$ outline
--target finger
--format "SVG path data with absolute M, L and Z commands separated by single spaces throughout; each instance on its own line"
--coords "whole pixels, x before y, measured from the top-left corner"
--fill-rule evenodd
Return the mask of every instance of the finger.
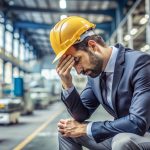
M 71 118 L 67 118 L 69 119 L 66 119 L 66 123 L 71 122 Z
M 59 68 L 63 68 L 72 57 L 70 54 L 69 56 L 68 56 L 60 63 Z
M 70 67 L 70 70 L 72 65 L 71 64 L 74 63 L 74 58 L 73 57 L 70 60 L 68 60 L 68 62 L 66 62 L 66 64 L 64 64 L 61 70 L 62 72 L 65 72 L 67 68 Z M 71 65 L 71 66 L 70 65 Z
M 64 128 L 64 124 L 60 123 L 58 123 L 58 127 L 63 129 Z
M 63 136 L 65 133 L 63 130 L 59 129 L 58 128 L 58 132 L 62 134 Z
M 64 134 L 61 135 L 64 137 L 68 137 L 68 135 L 64 133 Z
M 60 128 L 58 128 L 58 132 L 63 133 L 65 133 L 65 130 Z
M 63 55 L 60 59 L 58 64 L 56 65 L 59 66 L 60 65 L 67 55 Z
M 71 135 L 73 134 L 69 131 L 70 132 L 66 132 L 62 135 L 65 137 L 73 137 L 75 135 Z
M 72 65 L 70 66 L 71 63 L 73 63 L 74 64 L 75 62 L 74 62 L 74 57 L 71 58 L 63 65 L 63 63 L 56 70 L 59 75 L 64 75 L 65 76 L 64 72 L 66 71 L 67 68 L 69 67 L 69 69 L 71 70 L 71 68 L 73 67 Z M 63 65 L 63 66 L 62 65 Z M 69 70 L 68 70 L 69 71 Z M 67 73 L 68 73 L 68 72 Z
M 64 56 L 61 61 L 60 60 L 57 66 L 56 69 L 57 73 L 58 72 L 62 69 L 65 63 L 68 62 L 71 57 L 71 55 L 67 56 Z
M 65 71 L 66 73 L 70 72 L 75 62 L 74 59 L 70 64 Z
M 61 64 L 67 62 L 65 61 L 69 61 L 67 60 L 72 56 L 70 55 L 66 55 L 68 56 L 63 56 L 59 62 L 57 66 L 57 67 L 61 67 Z
M 60 122 L 61 123 L 65 124 L 66 123 L 66 119 L 61 119 Z

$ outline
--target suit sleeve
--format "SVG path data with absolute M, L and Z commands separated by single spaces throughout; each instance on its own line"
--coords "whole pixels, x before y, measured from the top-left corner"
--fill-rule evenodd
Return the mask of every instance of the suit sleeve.
M 131 82 L 134 90 L 130 108 L 129 109 L 129 113 L 127 116 L 117 119 L 113 121 L 95 122 L 93 123 L 91 128 L 92 132 L 92 134 L 96 142 L 100 142 L 109 138 L 110 138 L 119 133 L 126 132 L 130 133 L 134 133 L 138 135 L 144 135 L 150 126 L 150 56 L 148 55 L 143 55 L 143 56 L 139 58 L 136 62 L 133 70 Z
M 99 102 L 94 94 L 90 85 L 90 81 L 88 81 L 88 82 L 85 89 L 84 89 L 80 95 L 79 94 L 76 89 L 75 87 L 74 89 L 69 96 L 65 99 L 65 98 L 61 92 L 61 98 L 64 103 L 66 106 L 68 110 L 68 111 L 74 119 L 80 122 L 82 122 L 89 118 L 91 115 L 96 109 L 99 105 Z

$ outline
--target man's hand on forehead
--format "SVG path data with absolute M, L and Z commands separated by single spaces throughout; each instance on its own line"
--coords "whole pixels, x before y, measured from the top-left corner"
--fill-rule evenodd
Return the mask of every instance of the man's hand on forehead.
M 70 73 L 71 70 L 74 65 L 75 61 L 74 62 L 74 57 L 73 57 L 70 55 L 63 55 L 60 59 L 58 65 L 57 64 L 56 70 L 61 79 L 63 87 L 66 89 L 70 88 L 70 86 L 71 88 L 73 84 L 72 83 L 72 77 Z

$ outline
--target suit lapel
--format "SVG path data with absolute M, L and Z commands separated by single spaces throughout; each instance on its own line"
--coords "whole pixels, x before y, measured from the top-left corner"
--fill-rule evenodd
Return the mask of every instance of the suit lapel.
M 124 66 L 123 66 L 125 54 L 125 48 L 120 44 L 116 44 L 115 47 L 117 47 L 119 51 L 118 52 L 118 53 L 115 65 L 113 80 L 112 89 L 112 101 L 114 109 L 116 114 L 115 115 L 117 116 L 116 100 L 116 94 L 118 86 L 124 70 Z
M 98 77 L 94 79 L 94 85 L 96 90 L 94 91 L 98 91 L 94 94 L 96 94 L 98 99 L 100 103 L 105 109 L 106 111 L 116 118 L 118 116 L 116 116 L 114 111 L 107 105 L 106 104 L 106 103 L 102 97 L 101 93 L 102 93 L 99 83 L 100 82 L 98 82 L 100 77 L 98 75 Z
M 94 79 L 94 84 L 96 92 L 97 90 L 96 94 L 98 98 L 98 99 L 102 105 L 104 103 L 102 99 L 101 90 L 100 86 L 99 85 L 99 77 L 100 79 L 99 75 L 98 77 Z M 100 92 L 99 93 L 99 91 L 100 91 Z
M 99 79 L 100 81 L 100 76 L 98 76 L 98 77 L 94 79 L 94 84 L 96 93 L 94 94 L 96 94 L 98 99 L 101 105 L 102 104 L 104 107 L 105 103 L 105 102 L 103 98 L 101 93 L 102 93 L 99 82 L 100 82 Z

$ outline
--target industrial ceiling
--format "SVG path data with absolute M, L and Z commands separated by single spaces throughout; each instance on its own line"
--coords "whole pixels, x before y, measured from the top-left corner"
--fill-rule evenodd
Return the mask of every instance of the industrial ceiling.
M 117 26 L 121 21 L 125 15 L 128 9 L 131 7 L 135 0 L 0 0 L 0 10 L 3 14 L 4 19 L 11 24 L 14 28 L 14 32 L 22 32 L 25 38 L 29 44 L 33 46 L 36 54 L 40 58 L 48 54 L 54 55 L 50 45 L 49 40 L 49 34 L 50 30 L 61 18 L 74 15 L 81 16 L 96 24 L 96 33 L 102 35 L 105 40 L 109 39 L 112 33 L 117 27 Z M 67 6 L 63 7 L 63 1 L 66 1 L 66 5 Z

